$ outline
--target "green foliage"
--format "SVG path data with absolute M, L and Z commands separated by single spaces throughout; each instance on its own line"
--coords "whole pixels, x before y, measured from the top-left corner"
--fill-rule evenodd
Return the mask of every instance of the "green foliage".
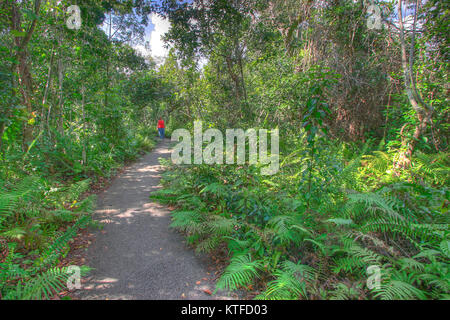
M 55 267 L 67 252 L 69 248 L 69 243 L 77 234 L 79 229 L 86 228 L 91 220 L 90 213 L 93 208 L 94 197 L 87 197 L 78 203 L 82 195 L 89 188 L 90 180 L 83 180 L 59 189 L 47 186 L 45 181 L 34 176 L 29 176 L 15 183 L 2 181 L 0 191 L 0 244 L 0 296 L 4 299 L 48 299 L 66 287 L 67 278 L 71 275 L 65 267 L 61 268 Z M 86 275 L 88 267 L 82 267 L 82 274 Z M 62 233 L 61 228 L 65 229 Z
M 26 262 L 23 255 L 16 253 L 15 249 L 17 244 L 12 242 L 9 246 L 9 252 L 4 262 L 0 263 L 0 292 L 3 299 L 9 300 L 24 299 L 22 300 L 37 299 L 47 299 L 65 288 L 68 279 L 71 275 L 67 267 L 58 268 L 54 266 L 56 261 L 61 255 L 71 239 L 75 236 L 79 228 L 85 228 L 90 220 L 90 216 L 86 215 L 81 218 L 60 237 L 58 238 L 45 250 L 37 261 L 37 266 L 30 266 L 24 269 L 23 264 Z M 80 276 L 86 275 L 90 269 L 86 266 L 82 266 Z
M 168 134 L 180 127 L 191 129 L 193 120 L 201 119 L 207 128 L 278 128 L 280 133 L 280 172 L 273 176 L 260 176 L 257 165 L 175 166 L 163 161 L 168 169 L 162 180 L 166 188 L 150 195 L 153 200 L 176 206 L 171 226 L 182 232 L 199 253 L 228 248 L 231 260 L 217 287 L 233 290 L 255 285 L 264 299 L 448 299 L 449 226 L 448 85 L 448 6 L 444 1 L 430 0 L 407 9 L 416 12 L 420 32 L 383 27 L 378 30 L 368 29 L 366 1 L 219 1 L 81 1 L 83 27 L 75 31 L 65 27 L 67 1 L 23 1 L 7 1 L 0 6 L 0 252 L 5 267 L 0 290 L 3 298 L 48 298 L 51 292 L 59 289 L 66 276 L 63 269 L 53 269 L 78 229 L 86 226 L 95 198 L 85 196 L 90 186 L 114 175 L 122 165 L 154 147 L 155 119 L 164 116 Z M 156 61 L 137 53 L 133 46 L 142 43 L 150 12 L 155 11 L 169 20 L 171 27 L 164 37 L 172 50 L 156 69 Z M 378 266 L 382 272 L 382 285 L 374 290 L 366 287 L 367 267 Z M 393 3 L 377 1 L 387 21 L 394 20 Z M 409 68 L 400 64 L 401 48 L 407 47 Z M 415 104 L 404 88 L 414 89 Z M 110 30 L 100 27 L 110 18 Z
M 163 2 L 159 8 L 172 26 L 165 38 L 174 48 L 159 71 L 175 94 L 166 101 L 173 111 L 170 118 L 180 127 L 192 128 L 192 121 L 199 119 L 209 128 L 278 128 L 280 132 L 280 170 L 275 176 L 261 176 L 252 165 L 178 166 L 165 163 L 168 169 L 164 177 L 165 190 L 152 195 L 153 199 L 176 206 L 172 225 L 187 235 L 189 242 L 202 252 L 227 247 L 231 256 L 230 263 L 219 282 L 221 288 L 234 289 L 254 285 L 260 299 L 441 299 L 448 296 L 448 171 L 448 83 L 443 16 L 446 8 L 437 1 L 408 8 L 418 12 L 418 21 L 428 32 L 405 31 L 404 42 L 392 28 L 368 29 L 367 7 L 356 1 L 335 1 L 319 5 L 315 2 L 287 0 L 275 4 L 251 1 L 194 1 L 187 3 Z M 367 286 L 368 268 L 373 266 L 381 270 L 382 285 L 374 290 Z M 427 111 L 420 111 L 405 92 L 404 75 L 411 71 L 414 96 Z M 394 19 L 393 4 L 376 0 L 388 20 Z M 399 63 L 403 42 L 408 48 L 410 71 Z M 288 268 L 294 265 L 313 271 L 310 277 L 300 277 L 301 272 Z M 199 54 L 208 61 L 199 68 L 197 61 Z M 243 275 L 246 263 L 253 271 Z
M 413 168 L 397 176 L 390 173 L 393 154 L 376 152 L 374 157 L 346 152 L 347 146 L 324 142 L 318 149 L 314 169 L 301 160 L 292 162 L 292 152 L 282 162 L 282 170 L 273 177 L 262 177 L 249 166 L 174 166 L 167 163 L 168 169 L 164 175 L 165 188 L 155 193 L 151 197 L 179 207 L 173 214 L 172 226 L 185 233 L 198 252 L 208 252 L 226 244 L 231 257 L 228 265 L 217 284 L 217 289 L 235 290 L 257 285 L 261 292 L 256 299 L 444 299 L 448 291 L 448 219 L 444 218 L 447 189 L 438 181 L 431 179 L 423 180 L 429 173 Z M 377 266 L 381 273 L 381 286 L 370 289 L 367 285 L 368 267 Z M 314 195 L 309 202 L 300 191 L 309 183 L 308 175 L 298 173 L 305 168 L 313 172 L 311 182 Z M 375 171 L 389 178 L 384 184 L 369 178 Z M 308 145 L 297 145 L 293 153 L 308 156 Z
M 53 265 L 53 264 L 67 246 L 69 241 L 76 236 L 78 230 L 80 229 L 86 228 L 92 217 L 85 215 L 76 221 L 76 223 L 71 226 L 46 249 L 43 253 L 40 258 L 41 261 L 40 266 L 41 267 L 49 265 Z
M 231 258 L 230 263 L 225 270 L 221 277 L 216 286 L 216 290 L 221 289 L 235 290 L 236 289 L 250 284 L 255 277 L 258 277 L 259 270 L 261 269 L 261 261 L 252 261 L 250 255 L 236 255 Z
M 272 229 L 275 235 L 275 241 L 280 241 L 283 245 L 295 244 L 299 244 L 303 241 L 306 236 L 311 235 L 311 232 L 302 226 L 302 222 L 300 221 L 298 216 L 279 215 L 272 218 L 268 221 L 268 227 Z
M 383 300 L 404 300 L 421 299 L 425 299 L 426 295 L 424 291 L 418 289 L 409 283 L 398 280 L 391 280 L 381 285 L 379 289 L 375 289 L 374 292 L 375 293 L 374 297 L 379 298 Z
M 307 287 L 310 287 L 314 282 L 316 278 L 316 271 L 308 265 L 296 264 L 290 261 L 284 261 L 279 269 L 274 273 L 275 279 L 267 284 L 267 288 L 262 294 L 257 297 L 257 299 L 287 300 L 303 298 L 308 298 Z
M 167 93 L 154 69 L 154 63 L 136 52 L 130 44 L 142 39 L 150 10 L 149 2 L 105 3 L 85 1 L 77 4 L 81 7 L 82 25 L 78 31 L 66 27 L 68 2 L 38 1 L 6 1 L 1 5 L 0 36 L 0 255 L 1 268 L 0 299 L 47 299 L 62 288 L 67 277 L 66 269 L 56 267 L 69 250 L 70 241 L 77 235 L 79 229 L 84 228 L 90 223 L 90 214 L 95 204 L 95 196 L 87 196 L 92 185 L 101 186 L 106 178 L 113 176 L 124 163 L 135 159 L 155 145 L 156 128 L 152 125 L 161 112 L 161 98 Z M 108 34 L 100 27 L 108 16 L 114 19 L 114 30 Z M 7 249 L 14 244 L 16 249 Z
M 24 256 L 15 252 L 16 244 L 10 244 L 9 249 L 9 253 L 4 262 L 0 264 L 0 292 L 2 295 L 2 299 L 9 300 L 23 300 L 48 299 L 58 292 L 66 288 L 67 279 L 72 275 L 67 266 L 60 268 L 52 267 L 44 271 L 40 271 L 36 268 L 32 268 L 24 269 L 19 262 Z M 87 266 L 80 268 L 80 275 L 85 276 L 89 270 Z

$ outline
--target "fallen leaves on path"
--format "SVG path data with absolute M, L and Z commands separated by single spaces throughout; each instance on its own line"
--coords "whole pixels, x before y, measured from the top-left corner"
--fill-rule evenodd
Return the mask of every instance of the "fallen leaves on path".
M 212 292 L 208 289 L 203 289 L 203 292 L 207 294 L 212 295 Z

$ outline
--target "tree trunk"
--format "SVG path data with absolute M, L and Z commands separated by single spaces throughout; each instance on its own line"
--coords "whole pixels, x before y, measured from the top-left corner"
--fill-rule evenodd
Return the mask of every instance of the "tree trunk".
M 57 125 L 58 131 L 62 136 L 64 132 L 63 121 L 63 114 L 64 116 L 63 107 L 63 87 L 64 69 L 62 53 L 62 48 L 61 50 L 58 59 L 58 66 L 57 64 L 58 71 L 58 114 Z M 59 42 L 61 46 L 61 42 L 59 41 Z
M 43 131 L 45 122 L 44 120 L 45 116 L 45 112 L 48 96 L 49 89 L 51 85 L 52 81 L 52 74 L 54 55 L 54 48 L 52 48 L 51 55 L 48 72 L 46 84 L 44 91 L 42 103 L 41 115 L 40 124 L 40 131 Z
M 404 76 L 404 80 L 406 92 L 411 105 L 415 111 L 417 116 L 418 122 L 413 135 L 413 139 L 409 141 L 405 139 L 401 142 L 404 146 L 403 154 L 401 154 L 397 165 L 402 167 L 410 164 L 410 160 L 415 148 L 417 142 L 427 129 L 427 124 L 431 121 L 431 117 L 433 112 L 432 107 L 427 105 L 423 100 L 417 89 L 416 82 L 413 72 L 415 42 L 416 26 L 419 3 L 419 0 L 416 0 L 414 20 L 412 33 L 411 46 L 409 52 L 409 60 L 407 54 L 405 36 L 405 31 L 403 23 L 402 6 L 402 0 L 399 0 L 398 5 L 399 25 L 401 49 L 401 57 Z
M 33 138 L 33 126 L 28 122 L 34 118 L 33 109 L 33 92 L 32 77 L 30 72 L 29 61 L 30 57 L 27 49 L 27 45 L 30 40 L 36 26 L 37 19 L 32 21 L 30 26 L 26 32 L 24 37 L 18 36 L 14 36 L 14 42 L 17 48 L 16 55 L 17 65 L 18 83 L 22 98 L 23 103 L 26 107 L 28 120 L 24 123 L 23 132 L 22 148 L 24 152 L 28 151 L 29 146 Z M 11 29 L 22 33 L 21 21 L 22 17 L 18 7 L 17 6 L 15 1 L 10 1 L 11 17 Z M 41 1 L 39 0 L 35 0 L 35 14 L 38 15 Z
M 87 165 L 87 161 L 86 144 L 87 144 L 86 137 L 86 125 L 85 106 L 85 87 L 83 83 L 81 90 L 82 96 L 81 106 L 82 110 L 83 131 L 83 136 L 82 141 L 83 139 L 82 154 L 82 163 L 84 167 Z
M 225 59 L 227 64 L 227 68 L 230 76 L 233 82 L 234 82 L 235 88 L 236 99 L 239 100 L 240 100 L 241 97 L 240 82 L 238 75 L 233 71 L 233 65 L 232 60 L 230 56 L 226 56 Z
M 3 135 L 5 128 L 5 124 L 2 120 L 2 122 L 0 122 L 0 157 L 3 153 Z

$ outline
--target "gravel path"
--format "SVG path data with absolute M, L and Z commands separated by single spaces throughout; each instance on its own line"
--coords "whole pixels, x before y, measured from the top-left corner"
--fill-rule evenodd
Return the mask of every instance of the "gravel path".
M 169 211 L 165 206 L 149 201 L 149 194 L 159 188 L 161 168 L 157 159 L 170 157 L 169 140 L 162 142 L 150 153 L 146 155 L 116 178 L 108 189 L 99 195 L 97 207 L 94 217 L 105 227 L 101 230 L 95 231 L 96 239 L 89 248 L 87 254 L 87 265 L 94 268 L 81 289 L 74 294 L 82 299 L 219 299 L 227 297 L 211 296 L 202 290 L 214 291 L 214 284 L 209 280 L 201 280 L 212 278 L 207 272 L 206 259 L 195 255 L 193 250 L 185 245 L 183 236 L 169 229 L 170 220 Z

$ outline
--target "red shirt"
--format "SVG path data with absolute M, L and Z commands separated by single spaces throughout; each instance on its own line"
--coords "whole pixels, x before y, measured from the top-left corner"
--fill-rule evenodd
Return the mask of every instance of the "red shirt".
M 158 120 L 158 126 L 156 127 L 161 128 L 165 128 L 165 125 L 163 120 Z

